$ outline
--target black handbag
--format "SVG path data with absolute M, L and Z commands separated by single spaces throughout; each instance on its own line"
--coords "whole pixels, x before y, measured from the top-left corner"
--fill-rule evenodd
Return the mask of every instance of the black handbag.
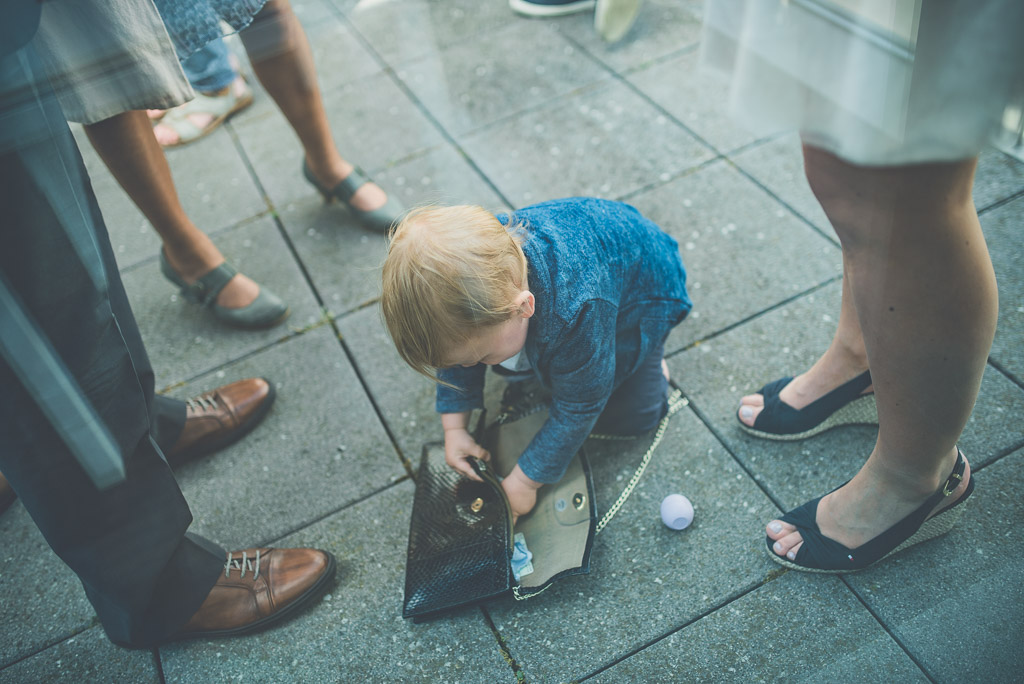
M 535 508 L 517 521 L 515 532 L 523 535 L 533 556 L 530 571 L 516 582 L 511 567 L 514 540 L 511 511 L 498 479 L 512 470 L 521 452 L 547 418 L 546 405 L 512 420 L 506 411 L 488 427 L 481 442 L 491 452 L 491 462 L 473 461 L 473 466 L 484 482 L 473 481 L 445 465 L 443 443 L 424 445 L 417 482 L 410 527 L 403 616 L 418 622 L 466 606 L 510 593 L 520 600 L 538 594 L 559 578 L 588 572 L 590 553 L 595 532 L 596 514 L 590 470 L 582 451 L 576 455 L 561 482 L 540 488 Z

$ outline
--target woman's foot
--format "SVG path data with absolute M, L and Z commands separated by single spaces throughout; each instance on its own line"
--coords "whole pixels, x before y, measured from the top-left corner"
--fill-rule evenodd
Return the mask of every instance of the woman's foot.
M 188 249 L 174 249 L 168 245 L 164 245 L 164 253 L 170 266 L 186 284 L 191 285 L 212 270 L 225 262 L 225 258 L 210 240 L 206 238 Z M 227 309 L 241 309 L 253 303 L 260 293 L 260 286 L 245 275 L 238 273 L 222 289 L 215 300 L 216 304 Z
M 904 472 L 897 472 L 879 465 L 882 460 L 874 454 L 854 478 L 840 488 L 821 498 L 817 506 L 815 521 L 820 532 L 823 536 L 853 550 L 876 538 L 916 510 L 943 485 L 957 460 L 958 451 L 955 447 L 950 455 L 942 459 L 940 468 L 933 475 L 923 479 Z M 772 551 L 780 557 L 794 561 L 804 542 L 803 537 L 796 527 L 788 522 L 776 519 L 766 525 L 766 534 L 773 542 Z M 971 473 L 965 458 L 964 471 L 956 487 L 936 505 L 928 515 L 929 519 L 949 507 L 959 502 L 968 489 Z
M 194 99 L 171 110 L 147 110 L 147 114 L 151 120 L 158 121 L 153 130 L 157 141 L 164 147 L 182 145 L 199 139 L 210 133 L 231 116 L 252 104 L 254 95 L 242 75 L 238 74 L 232 83 L 220 90 L 209 92 L 197 92 Z
M 843 355 L 831 352 L 831 348 L 808 371 L 793 378 L 779 393 L 780 400 L 793 409 L 800 410 L 863 373 L 868 368 L 866 358 L 859 358 L 852 355 Z M 737 414 L 741 422 L 749 427 L 753 427 L 758 416 L 765 407 L 765 398 L 761 393 L 755 393 L 741 398 L 741 403 Z M 872 393 L 874 387 L 870 385 L 860 393 L 864 395 Z
M 319 187 L 326 188 L 335 188 L 339 183 L 347 178 L 356 169 L 353 165 L 342 159 L 327 165 L 315 165 L 307 155 L 306 165 Z M 384 207 L 388 200 L 388 196 L 386 192 L 371 180 L 357 189 L 348 202 L 351 207 L 364 212 L 373 211 Z

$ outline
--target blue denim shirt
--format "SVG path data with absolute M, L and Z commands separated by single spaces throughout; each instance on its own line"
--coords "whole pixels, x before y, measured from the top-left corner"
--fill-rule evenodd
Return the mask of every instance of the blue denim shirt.
M 519 458 L 518 465 L 529 478 L 542 483 L 557 482 L 592 429 L 611 394 L 687 314 L 692 306 L 685 288 L 685 273 L 676 241 L 627 204 L 593 198 L 567 198 L 531 206 L 515 212 L 513 218 L 526 224 L 523 246 L 528 264 L 528 286 L 536 301 L 523 350 L 540 382 L 553 393 L 549 419 Z M 437 377 L 465 390 L 457 391 L 443 385 L 437 386 L 436 409 L 443 414 L 482 408 L 485 365 L 439 369 Z M 508 226 L 508 214 L 497 218 Z

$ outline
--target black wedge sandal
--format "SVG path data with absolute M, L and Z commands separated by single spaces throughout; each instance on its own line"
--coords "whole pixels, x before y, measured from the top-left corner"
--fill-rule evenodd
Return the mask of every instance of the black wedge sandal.
M 962 515 L 966 502 L 973 492 L 975 479 L 972 474 L 965 491 L 956 502 L 933 516 L 928 516 L 942 500 L 952 494 L 962 481 L 966 467 L 966 461 L 958 447 L 957 459 L 952 472 L 943 485 L 913 512 L 881 534 L 856 548 L 851 549 L 823 535 L 815 522 L 820 496 L 785 514 L 780 520 L 795 526 L 802 538 L 802 543 L 793 560 L 778 555 L 773 549 L 775 541 L 766 535 L 766 546 L 771 559 L 786 567 L 806 572 L 840 574 L 862 570 L 900 551 L 949 532 Z
M 847 425 L 877 425 L 878 421 L 874 393 L 862 394 L 872 383 L 870 371 L 866 371 L 801 409 L 796 409 L 781 401 L 780 393 L 792 381 L 792 377 L 785 377 L 765 385 L 757 393 L 764 396 L 764 406 L 751 427 L 747 425 L 736 415 L 741 428 L 747 433 L 760 438 L 784 441 L 796 441 L 822 433 L 832 428 Z

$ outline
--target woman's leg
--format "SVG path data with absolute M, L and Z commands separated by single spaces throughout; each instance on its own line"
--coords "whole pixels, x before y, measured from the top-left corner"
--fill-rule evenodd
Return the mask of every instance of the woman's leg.
M 976 160 L 902 167 L 857 167 L 821 150 L 805 147 L 808 177 L 840 239 L 843 249 L 850 298 L 862 335 L 874 385 L 879 417 L 879 438 L 866 464 L 849 483 L 821 500 L 816 519 L 823 534 L 853 549 L 873 538 L 910 513 L 941 485 L 955 463 L 957 442 L 974 405 L 994 333 L 997 314 L 997 293 L 993 269 L 971 196 Z M 774 520 L 767 528 L 779 554 L 795 553 L 801 540 L 790 525 Z M 951 505 L 967 486 L 967 475 L 956 492 L 941 505 Z
M 126 112 L 84 127 L 93 145 L 113 175 L 160 235 L 169 264 L 186 282 L 192 283 L 225 261 L 224 257 L 206 234 L 199 230 L 185 213 L 179 201 L 164 152 L 154 136 L 149 118 L 143 110 Z M 226 308 L 241 308 L 253 302 L 259 293 L 259 286 L 244 275 L 238 273 L 220 293 L 216 303 Z
M 314 63 L 307 38 L 287 0 L 269 0 L 250 26 L 240 34 L 255 73 L 297 134 L 304 149 L 309 168 L 324 187 L 332 188 L 351 173 L 353 166 L 338 153 L 331 133 L 318 86 Z M 351 205 L 366 211 L 383 207 L 388 197 L 379 186 L 369 181 L 352 196 Z

